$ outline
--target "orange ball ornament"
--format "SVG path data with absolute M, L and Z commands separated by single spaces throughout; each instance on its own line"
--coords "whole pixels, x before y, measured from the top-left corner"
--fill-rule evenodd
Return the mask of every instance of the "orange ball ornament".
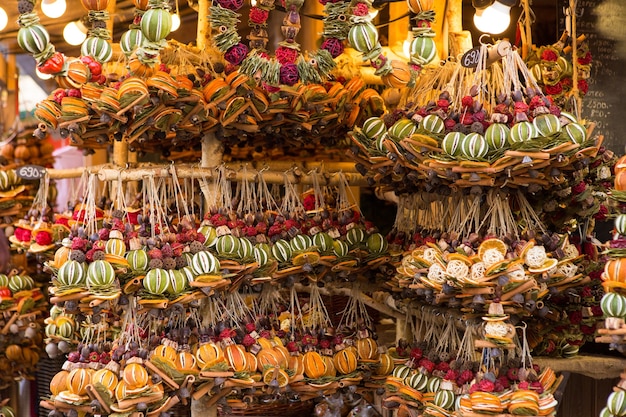
M 382 76 L 382 80 L 386 86 L 393 88 L 401 88 L 406 86 L 411 80 L 412 75 L 410 68 L 408 64 L 404 62 L 396 60 L 392 60 L 391 63 L 392 71 Z

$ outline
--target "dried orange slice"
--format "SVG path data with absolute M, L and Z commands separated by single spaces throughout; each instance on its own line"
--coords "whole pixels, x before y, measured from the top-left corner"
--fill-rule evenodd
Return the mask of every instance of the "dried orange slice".
M 523 245 L 520 251 L 518 256 L 520 259 L 524 259 L 526 254 L 528 251 L 530 249 L 535 246 L 535 242 L 536 243 L 534 239 L 531 239 Z
M 313 265 L 319 264 L 320 258 L 320 253 L 311 251 L 310 252 L 306 252 L 296 255 L 292 260 L 293 265 L 299 266 L 303 265 L 307 263 Z
M 485 252 L 490 249 L 496 249 L 504 256 L 506 256 L 508 249 L 506 244 L 502 240 L 495 238 L 485 239 L 479 246 L 478 251 L 478 256 L 482 259 Z
M 458 260 L 463 262 L 467 265 L 470 266 L 474 263 L 471 258 L 466 255 L 456 252 L 452 253 L 450 253 L 447 257 L 447 261 L 449 262 L 453 260 Z
M 280 368 L 267 368 L 263 373 L 262 381 L 269 386 L 276 386 L 274 382 L 274 385 L 271 383 L 275 380 L 278 384 L 277 386 L 281 388 L 286 386 L 289 381 L 289 377 L 286 371 Z
M 558 260 L 554 258 L 548 258 L 538 267 L 533 268 L 533 267 L 528 268 L 528 271 L 532 273 L 539 273 L 546 272 L 557 266 L 558 262 Z

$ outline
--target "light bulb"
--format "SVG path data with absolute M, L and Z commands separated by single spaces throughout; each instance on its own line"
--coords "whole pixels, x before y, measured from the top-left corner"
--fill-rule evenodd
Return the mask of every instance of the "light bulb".
M 8 23 L 8 16 L 5 10 L 1 7 L 0 8 L 0 31 L 4 30 L 6 27 Z
M 498 1 L 496 1 L 480 13 L 477 12 L 474 16 L 474 23 L 477 29 L 484 33 L 499 34 L 505 31 L 509 27 L 511 19 L 510 14 L 511 6 Z
M 52 78 L 54 76 L 50 74 L 46 74 L 41 72 L 36 68 L 35 72 L 36 72 L 37 77 L 43 80 L 47 80 Z
M 59 18 L 65 13 L 66 9 L 66 0 L 42 0 L 41 7 L 42 12 L 47 16 L 51 18 Z
M 81 44 L 86 38 L 86 29 L 83 23 L 79 21 L 73 21 L 66 25 L 63 31 L 63 36 L 65 40 L 68 44 L 76 46 Z
M 175 31 L 180 27 L 181 21 L 180 17 L 178 13 L 175 13 L 171 15 L 172 19 L 171 32 Z

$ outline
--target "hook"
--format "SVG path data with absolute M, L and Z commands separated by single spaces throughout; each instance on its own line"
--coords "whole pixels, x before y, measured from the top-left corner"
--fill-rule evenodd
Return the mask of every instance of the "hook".
M 483 41 L 483 38 L 489 38 L 489 40 L 491 40 L 490 35 L 486 34 L 482 34 L 479 38 L 479 42 L 481 46 L 491 46 L 492 44 L 493 43 L 488 43 Z

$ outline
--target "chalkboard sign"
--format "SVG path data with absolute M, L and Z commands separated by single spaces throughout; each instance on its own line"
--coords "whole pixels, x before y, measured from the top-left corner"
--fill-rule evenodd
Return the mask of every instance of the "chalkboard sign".
M 626 151 L 626 0 L 577 0 L 577 36 L 585 35 L 592 57 L 590 78 L 588 79 L 589 91 L 583 98 L 583 104 L 582 117 L 597 124 L 594 133 L 604 135 L 604 145 L 622 156 Z M 563 13 L 559 23 L 561 31 L 566 29 L 566 17 Z M 569 0 L 560 0 L 559 4 L 565 9 L 569 6 Z
M 24 165 L 26 166 L 19 167 L 16 171 L 16 175 L 24 180 L 38 180 L 44 177 L 46 172 L 46 168 L 36 165 Z

